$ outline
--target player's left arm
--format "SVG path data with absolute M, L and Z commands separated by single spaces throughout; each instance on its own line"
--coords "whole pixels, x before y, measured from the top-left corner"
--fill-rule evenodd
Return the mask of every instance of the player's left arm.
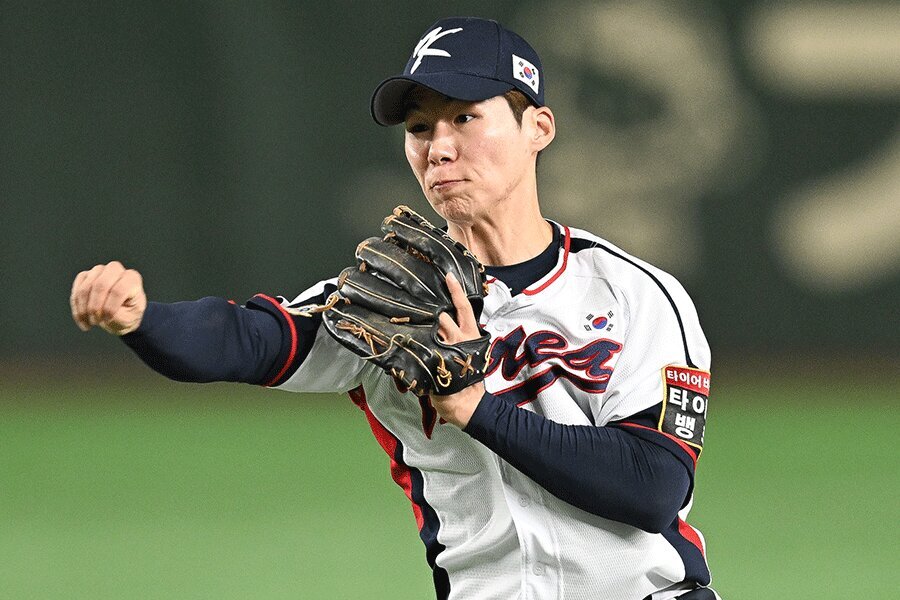
M 658 533 L 670 526 L 688 498 L 692 482 L 693 467 L 670 450 L 621 428 L 584 425 L 564 425 L 485 393 L 464 430 L 555 496 L 577 507 L 602 517 L 626 523 L 649 532 Z
M 483 384 L 478 383 L 456 394 L 445 396 L 432 395 L 433 404 L 443 419 L 458 426 L 557 497 L 583 510 L 651 532 L 659 532 L 670 526 L 689 497 L 693 475 L 693 460 L 681 447 L 662 436 L 657 440 L 640 429 L 560 424 L 535 413 L 509 404 L 485 392 Z M 446 314 L 441 315 L 440 334 L 452 344 L 478 335 L 475 320 L 457 282 L 448 278 L 447 283 L 453 297 L 458 323 Z

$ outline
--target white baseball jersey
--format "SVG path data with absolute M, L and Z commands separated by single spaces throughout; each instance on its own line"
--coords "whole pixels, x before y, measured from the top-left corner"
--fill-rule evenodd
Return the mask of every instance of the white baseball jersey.
M 305 357 L 292 350 L 276 388 L 304 392 L 348 392 L 367 418 L 378 441 L 390 457 L 392 476 L 410 498 L 439 596 L 452 599 L 645 599 L 663 600 L 677 596 L 685 579 L 709 583 L 703 537 L 685 522 L 690 502 L 670 530 L 655 534 L 586 512 L 558 499 L 456 426 L 440 423 L 428 402 L 399 391 L 393 380 L 376 367 L 343 348 L 320 325 Z M 562 424 L 605 426 L 609 424 L 673 441 L 695 461 L 701 448 L 709 385 L 709 349 L 690 298 L 673 277 L 589 233 L 555 224 L 560 229 L 562 242 L 556 268 L 521 293 L 512 296 L 505 283 L 491 278 L 481 322 L 493 337 L 486 389 L 497 397 Z M 314 286 L 286 305 L 305 305 L 335 283 L 331 280 Z M 637 414 L 652 415 L 652 422 L 628 423 Z

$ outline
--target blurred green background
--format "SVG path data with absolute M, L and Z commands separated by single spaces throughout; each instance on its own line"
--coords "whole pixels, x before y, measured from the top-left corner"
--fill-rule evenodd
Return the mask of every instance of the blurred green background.
M 543 58 L 547 97 L 560 129 L 538 172 L 545 215 L 595 232 L 676 274 L 694 298 L 713 351 L 714 398 L 692 520 L 706 534 L 716 587 L 728 598 L 897 598 L 900 468 L 897 449 L 900 336 L 900 15 L 891 3 L 861 0 L 822 3 L 754 0 L 497 1 L 413 2 L 0 2 L 0 344 L 0 598 L 430 598 L 429 576 L 408 503 L 387 473 L 387 461 L 357 409 L 345 397 L 288 395 L 241 386 L 180 386 L 155 377 L 106 334 L 80 334 L 68 317 L 68 289 L 76 272 L 115 258 L 142 271 L 151 299 L 170 301 L 216 295 L 241 300 L 259 292 L 292 296 L 351 262 L 354 245 L 398 202 L 428 210 L 403 160 L 401 131 L 376 127 L 368 114 L 369 94 L 383 77 L 400 71 L 420 33 L 441 15 L 470 14 L 495 18 L 529 38 Z
M 247 386 L 154 384 L 143 376 L 126 377 L 121 371 L 103 379 L 76 380 L 69 386 L 28 382 L 19 390 L 3 389 L 14 401 L 0 404 L 0 579 L 3 598 L 213 598 L 217 599 L 362 598 L 409 600 L 434 597 L 409 501 L 388 476 L 388 457 L 378 446 L 361 412 L 345 396 L 296 396 Z M 699 462 L 692 522 L 705 534 L 715 587 L 727 598 L 849 599 L 897 597 L 898 481 L 896 387 L 865 382 L 814 384 L 774 378 L 763 385 L 737 378 L 718 382 L 703 456 Z

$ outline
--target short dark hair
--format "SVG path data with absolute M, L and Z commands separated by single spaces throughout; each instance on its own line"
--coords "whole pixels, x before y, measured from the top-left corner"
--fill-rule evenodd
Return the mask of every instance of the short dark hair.
M 521 126 L 524 112 L 532 104 L 525 94 L 514 87 L 502 95 L 507 102 L 518 125 Z

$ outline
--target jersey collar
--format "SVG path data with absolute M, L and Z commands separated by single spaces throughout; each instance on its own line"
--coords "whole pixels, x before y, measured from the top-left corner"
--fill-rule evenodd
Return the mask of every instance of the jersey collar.
M 561 230 L 563 236 L 561 257 L 555 269 L 521 292 L 527 296 L 532 296 L 537 294 L 544 290 L 554 283 L 562 274 L 566 268 L 570 251 L 571 240 L 569 228 L 553 221 L 549 221 L 553 226 Z

